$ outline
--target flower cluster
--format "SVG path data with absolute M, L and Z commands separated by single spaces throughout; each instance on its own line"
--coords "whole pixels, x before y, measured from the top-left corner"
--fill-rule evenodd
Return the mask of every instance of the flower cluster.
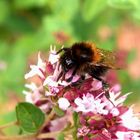
M 65 116 L 61 117 L 56 117 L 52 119 L 49 125 L 49 131 L 56 131 L 64 128 L 67 122 L 71 122 L 71 117 L 73 112 L 77 112 L 79 118 L 79 122 L 77 123 L 77 127 L 76 131 L 78 139 L 89 140 L 140 140 L 140 136 L 139 132 L 140 128 L 140 121 L 138 118 L 138 114 L 134 114 L 133 110 L 133 106 L 129 107 L 122 104 L 130 93 L 125 95 L 121 96 L 120 87 L 119 85 L 115 85 L 112 87 L 110 87 L 107 93 L 103 90 L 101 82 L 86 74 L 85 79 L 82 83 L 78 83 L 80 76 L 76 74 L 71 82 L 67 82 L 67 80 L 71 75 L 71 70 L 66 73 L 65 77 L 57 79 L 62 70 L 60 63 L 59 65 L 59 60 L 60 56 L 56 54 L 55 48 L 51 48 L 49 57 L 47 61 L 43 61 L 40 56 L 40 52 L 38 55 L 38 61 L 37 65 L 30 65 L 31 71 L 25 75 L 25 79 L 27 79 L 37 75 L 40 78 L 41 84 L 37 85 L 34 82 L 30 84 L 26 84 L 25 87 L 29 89 L 29 91 L 23 91 L 26 96 L 26 101 L 30 102 L 38 106 L 44 113 L 48 114 L 52 110 L 54 106 L 58 106 L 62 110 L 65 112 Z M 61 126 L 59 125 L 61 122 Z

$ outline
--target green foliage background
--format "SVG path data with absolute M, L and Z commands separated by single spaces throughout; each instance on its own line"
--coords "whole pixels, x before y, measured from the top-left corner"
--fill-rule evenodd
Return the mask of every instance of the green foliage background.
M 56 44 L 59 48 L 61 44 L 57 42 L 56 38 L 53 33 L 59 32 L 63 32 L 70 37 L 64 43 L 64 45 L 69 46 L 71 43 L 79 41 L 88 40 L 96 42 L 98 47 L 111 50 L 116 47 L 116 36 L 115 34 L 105 42 L 101 41 L 98 36 L 98 31 L 101 26 L 105 25 L 109 26 L 112 30 L 116 30 L 123 22 L 128 20 L 138 25 L 140 21 L 140 0 L 0 0 L 0 62 L 4 62 L 6 64 L 6 68 L 4 70 L 0 69 L 0 103 L 8 102 L 7 96 L 14 93 L 19 96 L 22 96 L 22 91 L 24 88 L 24 75 L 29 67 L 28 58 L 33 54 L 39 51 L 46 52 L 46 55 L 49 48 L 50 44 Z M 139 87 L 140 80 L 136 81 L 132 81 L 132 80 L 127 72 L 122 70 L 119 74 L 119 78 L 123 88 L 124 93 L 125 92 L 133 91 L 134 93 L 130 100 L 135 101 L 133 100 L 138 99 L 138 94 L 140 90 L 140 85 Z M 130 62 L 133 57 L 133 51 L 129 58 Z

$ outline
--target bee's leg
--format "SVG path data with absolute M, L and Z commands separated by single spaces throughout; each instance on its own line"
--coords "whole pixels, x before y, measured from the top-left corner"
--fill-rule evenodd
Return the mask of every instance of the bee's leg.
M 72 75 L 70 78 L 66 79 L 67 82 L 71 82 L 73 78 Z
M 94 78 L 102 82 L 103 90 L 108 91 L 109 87 L 109 85 L 106 81 L 101 78 L 96 76 L 95 74 L 94 77 Z
M 71 84 L 72 87 L 75 87 L 80 88 L 80 87 L 84 81 L 85 79 L 85 75 L 81 75 L 80 79 L 77 81 Z
M 102 80 L 102 83 L 104 90 L 108 90 L 109 89 L 109 85 L 106 81 Z
M 108 100 L 110 98 L 109 91 L 109 84 L 107 82 L 103 81 L 102 80 L 103 88 L 104 92 L 105 90 L 105 95 Z
M 70 77 L 67 79 L 65 80 L 68 82 L 72 81 L 73 78 L 77 71 L 77 66 L 73 71 Z
M 57 78 L 57 82 L 64 74 L 63 71 L 61 71 Z
M 85 79 L 85 75 L 81 75 L 81 80 L 84 81 Z
M 94 78 L 102 82 L 102 89 L 104 90 L 105 94 L 104 94 L 108 100 L 110 98 L 109 93 L 109 84 L 101 78 L 94 75 Z

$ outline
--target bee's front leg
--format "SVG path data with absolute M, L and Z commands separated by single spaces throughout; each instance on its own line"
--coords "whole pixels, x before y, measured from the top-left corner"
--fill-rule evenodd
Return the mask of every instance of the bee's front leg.
M 104 92 L 105 90 L 105 95 L 108 99 L 109 97 L 109 85 L 106 81 L 101 78 L 94 75 L 94 78 L 102 82 L 102 88 Z
M 59 79 L 63 77 L 64 73 L 65 72 L 61 71 L 57 78 L 57 81 L 59 81 Z
M 67 79 L 66 80 L 67 82 L 71 82 L 73 78 L 77 71 L 78 66 L 77 68 L 76 66 L 72 73 L 70 77 Z

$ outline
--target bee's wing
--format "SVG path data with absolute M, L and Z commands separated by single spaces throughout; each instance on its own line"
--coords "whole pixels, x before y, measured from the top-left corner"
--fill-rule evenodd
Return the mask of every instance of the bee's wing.
M 119 68 L 116 63 L 116 56 L 115 52 L 113 52 L 101 49 L 98 48 L 98 51 L 101 57 L 100 61 L 99 61 L 95 64 L 98 66 L 103 66 L 107 67 L 111 69 L 119 69 Z

